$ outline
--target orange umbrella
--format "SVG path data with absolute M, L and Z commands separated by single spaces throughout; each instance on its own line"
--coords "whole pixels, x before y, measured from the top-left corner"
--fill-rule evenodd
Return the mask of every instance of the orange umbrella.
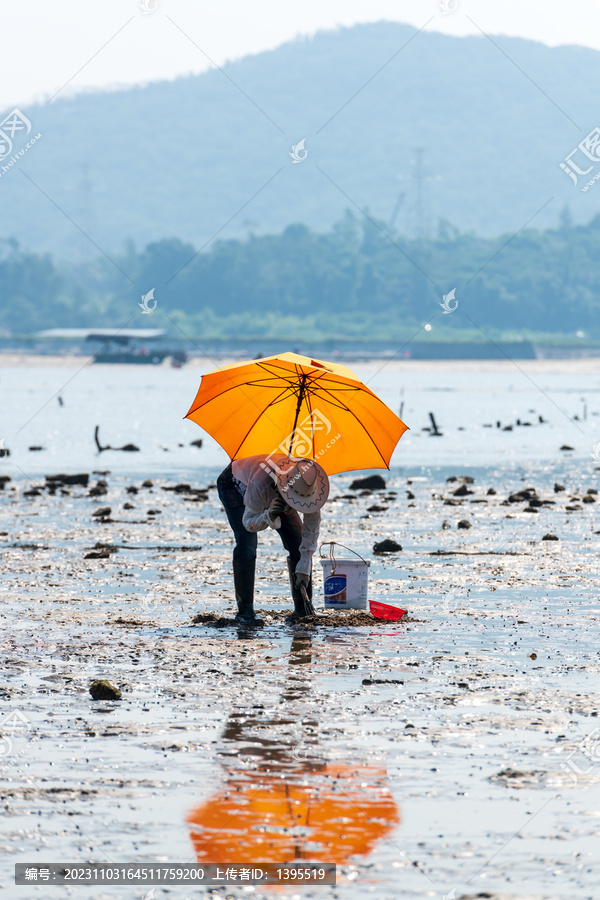
M 325 765 L 319 773 L 301 770 L 294 773 L 298 780 L 282 779 L 277 771 L 245 776 L 241 774 L 228 780 L 224 789 L 189 814 L 186 820 L 192 825 L 191 838 L 199 865 L 233 860 L 241 865 L 262 862 L 282 863 L 302 859 L 320 862 L 343 863 L 355 855 L 368 855 L 379 841 L 389 835 L 400 821 L 398 808 L 385 782 L 385 771 L 372 767 Z M 312 783 L 306 783 L 308 775 Z
M 328 474 L 368 468 L 388 468 L 394 448 L 407 427 L 348 367 L 311 359 L 291 352 L 276 356 L 225 366 L 203 376 L 195 399 L 186 416 L 207 431 L 233 459 L 263 454 L 281 454 L 318 460 Z

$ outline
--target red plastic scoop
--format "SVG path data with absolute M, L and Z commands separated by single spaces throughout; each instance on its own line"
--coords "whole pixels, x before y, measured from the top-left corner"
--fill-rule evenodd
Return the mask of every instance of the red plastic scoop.
M 406 610 L 396 607 L 370 600 L 369 603 L 371 613 L 375 618 L 395 621 L 400 619 L 406 614 Z

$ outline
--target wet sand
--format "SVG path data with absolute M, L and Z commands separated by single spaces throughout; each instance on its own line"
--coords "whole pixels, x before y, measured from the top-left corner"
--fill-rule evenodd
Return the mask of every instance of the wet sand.
M 336 627 L 281 622 L 292 603 L 287 596 L 284 555 L 275 534 L 260 535 L 256 607 L 267 623 L 250 631 L 214 622 L 232 616 L 229 531 L 208 471 L 191 488 L 209 488 L 206 498 L 161 489 L 174 484 L 154 477 L 152 488 L 125 474 L 105 475 L 107 494 L 90 498 L 87 488 L 74 486 L 24 497 L 32 483 L 15 477 L 0 494 L 1 702 L 0 706 L 3 885 L 6 897 L 55 898 L 83 894 L 92 900 L 143 897 L 151 887 L 72 888 L 12 885 L 14 861 L 205 861 L 229 848 L 224 864 L 302 859 L 339 862 L 338 886 L 274 889 L 157 887 L 153 897 L 237 897 L 423 898 L 568 899 L 596 897 L 600 793 L 598 602 L 600 523 L 597 498 L 599 468 L 591 459 L 577 465 L 562 460 L 552 472 L 536 469 L 477 471 L 465 497 L 436 472 L 411 478 L 390 474 L 385 492 L 350 492 L 351 476 L 337 476 L 320 537 L 346 544 L 371 560 L 370 597 L 409 610 L 401 622 L 354 624 L 352 614 L 340 613 Z M 92 701 L 88 689 L 94 679 L 107 679 L 122 691 L 121 701 Z M 375 557 L 372 544 L 388 537 L 403 545 L 399 553 Z M 540 506 L 508 501 L 509 494 L 535 487 Z M 91 515 L 101 506 L 112 508 L 105 521 Z M 315 559 L 318 607 L 322 577 Z M 568 488 L 555 494 L 555 480 Z

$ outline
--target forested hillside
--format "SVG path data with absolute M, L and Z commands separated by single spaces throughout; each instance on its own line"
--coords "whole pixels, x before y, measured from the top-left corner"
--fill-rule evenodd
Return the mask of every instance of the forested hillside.
M 561 207 L 570 202 L 575 222 L 584 222 L 600 211 L 600 186 L 581 192 L 558 165 L 599 124 L 597 86 L 600 81 L 600 52 L 580 47 L 549 47 L 530 41 L 499 36 L 454 37 L 383 21 L 324 33 L 225 65 L 224 70 L 131 89 L 66 96 L 24 110 L 40 139 L 6 172 L 0 167 L 0 238 L 16 237 L 24 247 L 74 261 L 97 254 L 96 244 L 109 254 L 121 252 L 129 239 L 140 248 L 169 234 L 202 247 L 218 232 L 225 238 L 278 232 L 297 221 L 320 233 L 329 230 L 346 208 L 367 209 L 406 236 L 435 236 L 439 219 L 489 237 L 518 230 L 533 218 L 535 228 L 556 227 Z M 295 164 L 288 153 L 303 138 L 308 156 Z
M 347 211 L 332 229 L 321 235 L 301 224 L 290 225 L 280 234 L 216 241 L 208 251 L 198 253 L 195 245 L 172 238 L 150 244 L 139 254 L 131 246 L 127 252 L 86 264 L 58 263 L 49 256 L 27 253 L 14 242 L 5 242 L 0 249 L 0 278 L 4 294 L 0 310 L 0 327 L 18 334 L 53 327 L 120 327 L 133 318 L 137 327 L 181 325 L 189 335 L 266 335 L 290 337 L 308 332 L 322 337 L 337 334 L 377 337 L 403 334 L 407 326 L 418 327 L 435 315 L 437 328 L 466 329 L 480 325 L 500 333 L 531 331 L 600 334 L 600 215 L 586 226 L 572 225 L 564 214 L 562 227 L 542 232 L 535 230 L 488 239 L 443 231 L 430 242 L 407 241 L 388 230 L 385 224 Z M 141 295 L 153 288 L 158 307 L 152 315 L 143 315 L 138 306 Z M 454 313 L 445 315 L 439 303 L 454 288 L 459 305 Z

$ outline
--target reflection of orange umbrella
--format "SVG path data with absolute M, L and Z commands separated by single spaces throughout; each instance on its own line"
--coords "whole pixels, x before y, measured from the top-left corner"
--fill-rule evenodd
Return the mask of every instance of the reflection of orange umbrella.
M 356 854 L 365 855 L 373 850 L 377 841 L 389 835 L 400 821 L 397 805 L 385 783 L 385 771 L 371 767 L 356 767 L 327 765 L 319 772 L 301 770 L 293 774 L 299 781 L 283 780 L 278 773 L 257 773 L 255 780 L 242 776 L 230 778 L 222 791 L 191 812 L 186 820 L 192 825 L 191 838 L 199 864 L 228 862 L 234 855 L 236 864 L 251 864 L 258 861 L 282 863 L 300 859 L 331 863 L 343 863 Z

